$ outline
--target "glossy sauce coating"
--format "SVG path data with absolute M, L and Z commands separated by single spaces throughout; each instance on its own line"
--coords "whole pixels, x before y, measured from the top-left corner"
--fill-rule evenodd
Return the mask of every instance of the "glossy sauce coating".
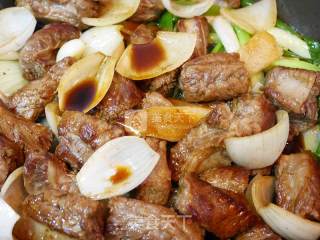
M 132 47 L 132 68 L 138 72 L 147 71 L 155 67 L 165 60 L 166 56 L 165 51 L 163 47 L 159 41 L 155 40 L 151 42 L 146 44 L 133 44 Z
M 113 184 L 118 184 L 123 182 L 128 179 L 131 175 L 132 174 L 130 168 L 125 166 L 119 166 L 116 168 L 116 172 L 112 177 L 111 175 L 110 179 Z
M 96 81 L 93 79 L 89 79 L 87 80 L 82 82 L 74 87 L 66 93 L 65 102 L 65 109 L 71 111 L 82 111 L 86 109 L 91 103 L 96 95 L 97 87 Z

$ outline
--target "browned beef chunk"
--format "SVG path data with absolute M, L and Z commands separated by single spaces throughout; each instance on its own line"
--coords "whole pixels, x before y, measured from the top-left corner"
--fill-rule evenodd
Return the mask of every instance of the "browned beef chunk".
M 210 101 L 217 100 L 228 100 L 236 97 L 248 91 L 249 83 L 249 76 L 243 62 L 239 61 L 239 54 L 218 53 L 216 54 L 210 54 L 190 60 L 182 66 L 181 74 L 179 80 L 180 87 L 183 91 L 186 100 L 192 102 Z
M 288 111 L 291 113 L 310 120 L 317 120 L 317 103 L 316 96 L 319 95 L 319 89 L 320 73 L 299 69 L 285 68 L 281 67 L 277 67 L 268 72 L 266 80 L 265 93 L 272 102 L 279 107 Z
M 160 93 L 154 92 L 148 92 L 143 100 L 142 107 L 144 109 L 156 106 L 173 106 L 173 104 L 167 99 L 163 97 Z
M 0 190 L 8 175 L 12 172 L 17 168 L 22 165 L 23 165 L 24 160 L 24 156 L 22 150 L 19 146 L 4 136 L 0 134 Z
M 30 8 L 35 16 L 37 18 L 55 22 L 64 22 L 68 23 L 77 27 L 83 27 L 81 20 L 82 17 L 95 17 L 99 16 L 99 10 L 100 6 L 99 1 L 91 0 L 17 0 L 17 5 Z
M 35 149 L 47 151 L 51 147 L 52 135 L 51 131 L 43 125 L 34 123 L 28 120 L 21 118 L 10 112 L 4 107 L 0 105 L 0 133 L 12 141 L 20 145 L 25 150 L 31 150 Z
M 141 0 L 139 7 L 137 11 L 130 19 L 131 21 L 142 22 L 146 22 L 156 20 L 160 15 L 164 8 L 162 4 L 161 0 Z
M 48 190 L 36 195 L 29 195 L 25 200 L 23 206 L 23 217 L 30 217 L 39 222 L 48 225 L 51 229 L 59 231 L 73 237 L 80 239 L 104 239 L 103 235 L 104 231 L 104 226 L 105 210 L 102 203 L 87 198 L 75 193 L 68 193 L 68 194 L 55 190 Z
M 45 106 L 53 100 L 56 93 L 60 78 L 61 78 L 64 73 L 73 62 L 72 58 L 65 58 L 51 67 L 49 71 L 42 79 L 30 82 L 6 100 L 7 106 L 8 108 L 13 110 L 16 114 L 29 120 L 35 121 L 44 111 Z
M 26 44 L 22 49 L 20 53 L 20 64 L 22 68 L 25 78 L 29 80 L 35 80 L 44 77 L 49 68 L 55 64 L 56 60 L 56 54 L 59 48 L 67 41 L 80 37 L 80 31 L 76 28 L 69 24 L 65 23 L 56 23 L 47 25 L 33 34 Z
M 281 207 L 305 218 L 320 221 L 320 169 L 316 161 L 310 153 L 297 153 L 299 154 L 283 155 L 281 156 L 276 165 L 275 173 L 276 179 L 276 203 Z
M 151 42 L 156 36 L 158 29 L 158 27 L 154 25 L 152 25 L 140 24 L 132 33 L 130 36 L 130 43 L 135 44 L 146 44 Z
M 166 141 L 161 140 L 154 138 L 145 138 L 150 147 L 160 155 L 160 159 L 158 163 L 148 178 L 137 188 L 136 193 L 136 198 L 143 201 L 154 204 L 165 205 L 168 201 L 171 190 L 171 172 L 168 166 L 167 161 L 167 146 Z
M 198 179 L 193 175 L 186 175 L 180 182 L 178 194 L 175 205 L 180 212 L 184 214 L 189 214 L 203 227 L 208 231 L 213 233 L 220 238 L 224 239 L 232 237 L 248 229 L 255 224 L 258 218 L 250 209 L 243 194 L 237 194 L 231 191 L 226 190 L 214 187 L 207 183 Z
M 255 226 L 247 231 L 236 237 L 236 240 L 281 240 L 282 238 L 276 234 L 269 228 L 267 224 L 263 223 L 260 223 Z
M 69 164 L 74 169 L 80 169 L 81 167 L 94 151 L 105 143 L 110 140 L 124 135 L 124 131 L 123 128 L 117 125 L 109 124 L 104 120 L 100 120 L 99 118 L 79 112 L 74 112 L 68 111 L 63 114 L 58 127 L 59 139 L 59 144 L 56 149 L 56 154 L 59 159 Z
M 249 171 L 243 168 L 234 166 L 230 166 L 228 167 L 224 167 L 212 168 L 205 171 L 200 174 L 200 179 L 207 182 L 213 186 L 235 192 L 236 193 L 240 193 L 244 194 L 249 182 Z
M 212 106 L 212 110 L 207 119 L 198 126 L 194 128 L 181 140 L 171 149 L 171 154 L 170 158 L 171 164 L 171 168 L 173 172 L 173 179 L 177 180 L 186 173 L 191 172 L 199 172 L 199 170 L 206 170 L 201 167 L 209 159 L 211 155 L 217 151 L 217 147 L 224 147 L 224 139 L 235 136 L 241 137 L 256 134 L 273 126 L 275 119 L 275 110 L 269 101 L 262 95 L 245 95 L 237 99 L 234 99 L 231 105 L 226 103 L 217 103 Z M 210 167 L 207 163 L 207 168 L 211 168 Z
M 132 240 L 145 239 L 156 239 L 169 240 L 173 239 L 182 240 L 199 240 L 203 239 L 202 230 L 196 225 L 190 221 L 184 221 L 189 219 L 184 220 L 182 216 L 180 217 L 172 210 L 158 205 L 146 203 L 142 201 L 120 197 L 112 198 L 109 202 L 109 216 L 107 220 L 106 230 L 108 239 L 128 239 Z
M 136 86 L 134 82 L 118 74 L 115 74 L 111 85 L 106 95 L 97 107 L 97 115 L 104 119 L 108 120 L 114 120 L 120 118 L 126 110 L 128 110 L 140 105 L 143 97 L 143 92 Z
M 240 6 L 240 2 L 241 4 L 240 0 L 226 0 L 227 3 L 229 7 L 234 8 L 239 8 Z
M 195 33 L 197 37 L 197 40 L 195 49 L 192 58 L 195 58 L 207 54 L 208 41 L 209 33 L 209 25 L 205 17 L 193 17 L 195 18 L 187 19 L 182 19 L 178 21 L 177 26 L 178 31 L 181 32 Z
M 38 194 L 42 192 L 47 188 L 56 189 L 65 192 L 78 192 L 78 189 L 75 183 L 75 175 L 68 173 L 66 166 L 63 162 L 58 160 L 53 154 L 42 151 L 33 151 L 26 153 L 26 160 L 24 166 L 24 182 L 25 188 L 29 194 Z

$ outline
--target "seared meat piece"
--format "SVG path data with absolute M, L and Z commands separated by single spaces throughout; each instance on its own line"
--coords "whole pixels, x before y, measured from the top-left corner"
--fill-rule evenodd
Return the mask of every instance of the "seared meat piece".
M 143 100 L 142 107 L 144 109 L 156 106 L 167 106 L 169 107 L 174 105 L 167 99 L 163 97 L 160 93 L 154 92 L 148 92 Z
M 197 40 L 196 45 L 192 58 L 195 58 L 207 54 L 208 41 L 209 33 L 209 25 L 205 17 L 193 17 L 195 18 L 187 19 L 182 19 L 178 21 L 177 25 L 177 29 L 179 32 L 183 32 L 194 33 L 197 35 Z
M 35 121 L 44 111 L 45 106 L 52 101 L 56 93 L 59 82 L 60 79 L 68 67 L 72 66 L 73 60 L 70 58 L 65 58 L 53 66 L 52 66 L 47 74 L 42 79 L 31 82 L 19 90 L 6 100 L 7 107 L 13 110 L 16 114 L 29 120 Z
M 79 192 L 75 182 L 75 175 L 69 174 L 65 164 L 61 161 L 56 158 L 53 154 L 47 152 L 41 151 L 31 151 L 26 153 L 26 158 L 24 166 L 24 183 L 26 191 L 30 194 L 38 194 L 49 188 L 55 189 L 66 192 Z
M 130 18 L 131 21 L 142 22 L 147 22 L 155 20 L 158 18 L 164 9 L 164 7 L 162 4 L 161 0 L 141 0 L 140 3 L 139 7 L 135 14 Z
M 47 225 L 53 229 L 79 239 L 103 239 L 104 227 L 105 210 L 102 203 L 90 199 L 74 193 L 68 193 L 68 194 L 55 190 L 48 190 L 36 195 L 29 195 L 25 200 L 23 206 L 23 212 L 22 216 L 26 217 L 30 217 L 39 222 Z
M 172 210 L 158 205 L 146 203 L 142 201 L 120 197 L 110 199 L 109 204 L 109 216 L 107 220 L 106 230 L 107 234 L 107 239 L 128 239 L 132 240 L 145 239 L 154 239 L 169 240 L 173 239 L 180 240 L 199 240 L 203 239 L 203 231 L 198 226 L 186 219 L 180 217 Z
M 19 146 L 4 136 L 0 134 L 0 189 L 11 172 L 12 172 L 17 168 L 22 165 L 23 165 L 24 160 L 24 156 L 22 150 Z
M 247 231 L 236 237 L 236 240 L 281 240 L 282 238 L 276 234 L 270 229 L 268 225 L 264 223 L 260 223 L 255 226 Z
M 97 107 L 97 115 L 102 118 L 108 120 L 115 120 L 122 116 L 125 111 L 133 108 L 141 104 L 142 99 L 144 94 L 135 84 L 134 82 L 118 74 L 115 74 L 111 85 L 106 95 Z
M 154 25 L 150 25 L 142 24 L 136 28 L 130 36 L 130 43 L 133 44 L 146 44 L 151 42 L 156 36 L 158 29 L 158 27 Z
M 80 37 L 80 31 L 76 28 L 69 24 L 65 23 L 56 23 L 47 25 L 33 34 L 26 44 L 22 49 L 20 53 L 20 62 L 25 78 L 29 80 L 33 80 L 42 78 L 49 69 L 49 68 L 55 64 L 56 60 L 56 55 L 59 48 L 66 42 L 70 40 L 75 39 Z
M 277 162 L 275 171 L 276 181 L 276 203 L 281 207 L 305 218 L 320 221 L 320 168 L 311 154 L 306 152 L 302 153 L 287 155 L 282 155 Z
M 306 118 L 310 120 L 317 120 L 318 115 L 317 110 L 317 100 L 316 98 L 319 94 L 319 89 L 320 73 L 299 69 L 285 68 L 281 67 L 277 67 L 268 72 L 266 79 L 265 93 L 274 104 L 294 114 L 299 115 L 303 118 Z
M 215 187 L 214 187 L 209 184 L 198 179 L 193 175 L 186 175 L 180 182 L 178 194 L 175 205 L 178 210 L 182 213 L 192 215 L 192 218 L 208 231 L 213 233 L 218 237 L 224 239 L 232 237 L 246 230 L 255 224 L 258 218 L 250 209 L 243 194 L 237 194 L 233 192 Z
M 226 167 L 212 168 L 205 171 L 200 174 L 200 179 L 207 182 L 213 186 L 235 192 L 236 193 L 240 193 L 244 194 L 249 182 L 249 171 L 243 168 L 234 166 L 228 166 L 230 167 Z
M 171 190 L 171 173 L 167 163 L 167 146 L 166 141 L 161 140 L 154 138 L 145 138 L 150 147 L 160 155 L 160 159 L 158 163 L 152 172 L 146 180 L 137 188 L 136 193 L 136 198 L 143 201 L 154 204 L 165 205 L 168 201 Z
M 184 97 L 187 101 L 194 102 L 221 100 L 228 100 L 247 92 L 249 85 L 249 75 L 244 65 L 244 63 L 239 60 L 239 54 L 218 53 L 216 54 L 210 54 L 190 60 L 182 66 L 181 74 L 179 80 L 180 86 L 184 93 Z
M 31 9 L 36 18 L 43 19 L 49 21 L 60 22 L 64 22 L 68 23 L 77 27 L 84 27 L 81 21 L 82 17 L 99 17 L 99 10 L 100 6 L 99 1 L 93 0 L 17 0 L 17 6 L 22 6 Z
M 258 133 L 271 127 L 275 122 L 275 110 L 269 101 L 262 95 L 245 95 L 237 99 L 233 99 L 232 106 L 226 103 L 217 103 L 212 106 L 212 110 L 207 119 L 198 126 L 194 128 L 181 140 L 171 149 L 171 154 L 170 158 L 171 164 L 171 169 L 173 172 L 173 179 L 177 181 L 180 177 L 182 175 L 189 172 L 199 172 L 199 170 L 206 170 L 201 167 L 213 153 L 217 152 L 217 147 L 224 147 L 224 139 L 230 137 L 239 136 L 237 137 L 252 135 Z M 207 168 L 211 168 L 210 167 L 207 163 Z
M 124 131 L 122 127 L 117 125 L 109 124 L 107 122 L 96 117 L 79 112 L 65 111 L 58 126 L 59 144 L 56 149 L 56 154 L 59 159 L 69 164 L 74 169 L 80 169 L 81 167 L 94 151 L 108 141 L 114 138 L 120 137 L 124 135 Z
M 240 0 L 226 0 L 226 1 L 228 5 L 228 7 L 233 8 L 239 8 L 241 3 Z
M 0 105 L 0 133 L 12 141 L 18 144 L 25 150 L 32 150 L 36 149 L 39 150 L 48 151 L 51 146 L 52 134 L 50 130 L 41 124 L 37 124 L 19 117 L 13 113 L 9 111 L 4 107 Z

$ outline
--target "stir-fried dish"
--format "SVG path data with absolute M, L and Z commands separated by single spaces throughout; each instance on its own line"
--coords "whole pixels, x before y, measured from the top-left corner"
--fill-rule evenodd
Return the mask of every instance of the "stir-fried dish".
M 320 238 L 320 128 L 318 124 L 320 96 L 320 42 L 304 36 L 279 18 L 275 0 L 17 0 L 15 5 L 0 11 L 0 240 L 69 240 L 73 239 L 170 240 L 232 239 L 241 240 L 315 240 Z

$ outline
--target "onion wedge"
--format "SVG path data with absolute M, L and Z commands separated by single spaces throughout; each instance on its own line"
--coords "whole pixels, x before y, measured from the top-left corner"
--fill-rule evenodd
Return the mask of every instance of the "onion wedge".
M 5 60 L 10 61 L 19 60 L 19 53 L 16 51 L 12 51 L 5 54 L 1 55 L 0 56 L 0 60 Z
M 257 175 L 252 181 L 248 189 L 248 193 L 253 204 L 257 212 L 270 227 L 277 233 L 286 239 L 295 240 L 317 240 L 320 236 L 320 223 L 315 222 L 305 219 L 286 210 L 272 203 L 272 197 L 274 189 L 273 177 L 267 176 L 263 176 Z
M 159 160 L 160 155 L 151 149 L 144 139 L 130 136 L 117 138 L 108 142 L 94 152 L 92 156 L 87 161 L 76 176 L 77 184 L 82 195 L 98 200 L 109 198 L 115 196 L 122 195 L 132 190 L 142 183 L 147 178 L 154 168 Z
M 211 0 L 201 0 L 194 4 L 186 5 L 181 5 L 176 3 L 172 0 L 162 0 L 162 3 L 166 9 L 174 15 L 184 18 L 191 18 L 196 16 L 200 16 L 203 14 L 208 11 L 215 1 Z
M 47 122 L 50 128 L 55 135 L 57 138 L 58 136 L 58 125 L 61 119 L 61 114 L 58 103 L 56 102 L 51 102 L 45 106 L 45 113 Z
M 116 70 L 119 74 L 133 80 L 141 80 L 153 78 L 173 70 L 179 67 L 190 58 L 194 50 L 196 42 L 196 35 L 191 33 L 173 32 L 168 32 L 160 31 L 152 42 L 147 44 L 129 45 L 124 52 L 117 65 Z
M 127 112 L 125 116 L 125 121 L 124 125 L 127 130 L 132 133 L 139 136 L 145 136 L 154 137 L 174 142 L 181 140 L 190 130 L 192 128 L 199 124 L 199 122 L 203 119 L 208 115 L 210 111 L 210 107 L 196 106 L 179 106 L 175 107 L 153 107 L 141 110 L 131 111 Z
M 221 15 L 223 16 L 236 25 L 242 28 L 248 32 L 252 34 L 261 31 L 265 31 L 275 26 L 277 18 L 277 9 L 276 0 L 262 0 L 253 4 L 253 5 L 238 9 L 225 9 L 227 8 L 221 10 Z
M 276 112 L 277 118 L 277 124 L 273 127 L 263 132 L 251 136 L 243 137 L 235 137 L 226 139 L 225 143 L 228 154 L 233 162 L 248 169 L 257 169 L 266 167 L 272 165 L 278 158 L 281 154 L 286 144 L 288 138 L 289 132 L 289 117 L 287 111 L 280 110 Z
M 7 240 L 11 240 L 13 239 L 12 234 L 13 227 L 20 217 L 3 199 L 4 198 L 0 197 L 0 230 L 1 228 L 0 235 L 0 239 Z
M 57 62 L 61 60 L 66 57 L 72 57 L 77 60 L 81 58 L 84 53 L 85 49 L 85 44 L 82 40 L 78 39 L 74 39 L 64 43 L 64 44 L 59 50 L 57 54 L 56 60 Z
M 240 44 L 236 34 L 234 31 L 232 26 L 229 21 L 227 21 L 224 17 L 220 16 L 216 17 L 215 17 L 210 21 L 209 21 L 217 34 L 223 45 L 226 51 L 226 52 L 230 53 L 234 52 L 238 52 L 239 48 L 240 48 Z
M 140 4 L 140 0 L 112 0 L 107 2 L 105 7 L 101 10 L 102 14 L 99 18 L 82 18 L 82 22 L 87 25 L 92 26 L 106 26 L 119 23 L 122 22 L 132 16 L 137 10 Z

